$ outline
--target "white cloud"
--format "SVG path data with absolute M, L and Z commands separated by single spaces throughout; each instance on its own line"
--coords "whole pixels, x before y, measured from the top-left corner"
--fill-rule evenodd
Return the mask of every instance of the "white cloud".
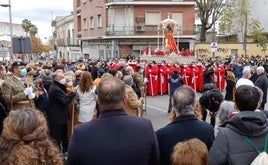
M 51 25 L 52 17 L 54 18 L 57 16 L 65 16 L 70 14 L 70 13 L 73 9 L 73 0 L 11 0 L 12 20 L 13 23 L 21 23 L 23 19 L 29 19 L 32 23 L 36 25 L 38 29 L 38 34 L 43 41 L 45 37 L 47 38 L 51 36 L 52 36 L 52 30 Z M 0 20 L 5 22 L 9 22 L 9 12 L 8 8 L 6 8 L 0 7 Z M 0 0 L 0 4 L 8 4 L 8 0 Z

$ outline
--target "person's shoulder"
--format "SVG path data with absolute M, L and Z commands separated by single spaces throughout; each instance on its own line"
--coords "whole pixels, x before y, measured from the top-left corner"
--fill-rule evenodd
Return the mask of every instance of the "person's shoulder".
M 214 130 L 213 126 L 210 124 L 204 121 L 199 121 L 198 119 L 197 123 L 198 121 L 198 125 L 200 125 L 200 127 L 204 128 L 202 129 Z

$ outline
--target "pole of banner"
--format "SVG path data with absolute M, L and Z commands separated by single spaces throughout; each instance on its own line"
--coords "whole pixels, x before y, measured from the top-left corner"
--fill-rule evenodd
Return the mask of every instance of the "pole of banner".
M 72 104 L 72 112 L 71 125 L 71 134 L 73 134 L 74 122 L 74 101 Z
M 170 85 L 169 80 L 170 76 L 168 72 L 167 76 L 168 86 L 168 95 L 170 95 Z
M 187 77 L 185 72 L 184 74 L 185 82 L 188 87 L 188 82 Z
M 143 96 L 144 94 L 144 99 L 145 113 L 147 112 L 147 87 L 148 79 L 146 83 L 144 86 L 144 91 Z M 146 73 L 145 69 L 146 69 L 146 65 L 144 65 L 145 70 L 144 68 L 143 75 L 143 79 L 144 81 L 144 76 L 147 80 L 146 76 L 145 72 Z
M 162 96 L 163 94 L 163 93 L 162 89 L 163 91 L 162 87 L 163 89 L 162 85 L 163 81 L 162 73 L 160 73 L 160 91 Z
M 154 95 L 153 87 L 152 80 L 152 76 L 150 72 L 150 84 L 152 95 L 153 97 Z
M 219 84 L 220 92 L 222 90 L 221 87 L 221 79 L 220 70 L 218 72 L 219 80 Z
M 193 77 L 194 89 L 196 93 L 196 79 L 195 72 L 193 72 Z

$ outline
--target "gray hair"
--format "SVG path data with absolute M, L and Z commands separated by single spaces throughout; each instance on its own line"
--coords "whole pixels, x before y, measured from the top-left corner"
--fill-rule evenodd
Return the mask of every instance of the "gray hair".
M 265 70 L 263 66 L 259 66 L 259 68 L 258 66 L 256 70 L 257 74 L 261 74 L 265 72 Z
M 193 107 L 195 103 L 195 93 L 194 91 L 191 87 L 187 86 L 182 86 L 178 88 L 177 88 L 173 95 L 173 106 L 175 110 L 178 114 L 185 115 L 193 114 Z
M 234 105 L 235 105 L 233 101 L 223 101 L 220 106 L 218 114 L 218 116 L 220 120 L 220 122 L 223 122 L 228 119 L 230 114 L 235 111 Z

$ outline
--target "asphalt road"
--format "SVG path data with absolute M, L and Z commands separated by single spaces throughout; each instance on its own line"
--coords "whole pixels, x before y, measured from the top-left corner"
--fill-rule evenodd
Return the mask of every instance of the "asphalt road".
M 157 96 L 147 96 L 146 99 L 147 102 L 146 107 L 146 113 L 144 116 L 144 118 L 150 119 L 153 125 L 154 129 L 154 130 L 158 130 L 158 129 L 163 127 L 167 125 L 170 121 L 169 120 L 169 115 L 167 112 L 169 100 L 169 96 L 167 95 L 159 95 Z M 198 99 L 201 95 L 201 93 L 197 93 L 197 97 Z M 210 122 L 210 120 L 208 116 L 207 118 L 207 122 Z M 215 122 L 218 123 L 218 122 L 219 121 Z
M 147 96 L 146 99 L 147 104 L 146 105 L 146 113 L 144 116 L 144 118 L 150 119 L 152 123 L 155 130 L 159 130 L 158 129 L 163 127 L 169 123 L 169 115 L 167 112 L 169 100 L 169 96 L 167 95 L 160 95 L 156 96 Z

